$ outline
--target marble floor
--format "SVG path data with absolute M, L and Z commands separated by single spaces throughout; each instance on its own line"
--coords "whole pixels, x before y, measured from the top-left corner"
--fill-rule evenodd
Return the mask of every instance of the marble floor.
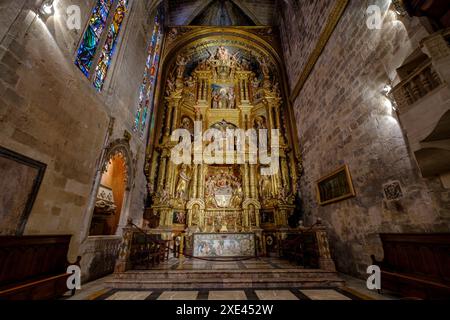
M 187 301 L 198 300 L 245 301 L 250 300 L 254 301 L 261 300 L 321 300 L 361 300 L 359 297 L 347 292 L 345 289 L 294 289 L 290 288 L 288 289 L 265 289 L 219 290 L 215 289 L 189 290 L 118 290 L 114 289 L 106 290 L 101 290 L 88 296 L 80 297 L 75 296 L 67 299 L 72 300 L 174 300 Z
M 74 300 L 189 300 L 378 300 L 393 299 L 386 295 L 381 295 L 366 288 L 365 281 L 345 275 L 340 275 L 345 281 L 345 286 L 337 288 L 282 288 L 256 288 L 220 289 L 215 288 L 197 289 L 113 289 L 106 283 L 114 277 L 111 275 L 83 285 L 81 289 L 73 296 L 67 296 L 63 299 Z M 179 259 L 172 258 L 153 269 L 157 270 L 224 270 L 224 272 L 231 270 L 264 270 L 291 269 L 300 267 L 285 260 L 273 258 L 260 258 L 236 261 L 206 261 L 183 258 Z

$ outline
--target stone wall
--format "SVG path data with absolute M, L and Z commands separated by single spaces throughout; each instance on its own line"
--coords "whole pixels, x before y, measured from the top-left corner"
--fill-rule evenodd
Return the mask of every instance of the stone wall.
M 137 108 L 139 88 L 143 75 L 147 47 L 152 29 L 152 2 L 130 1 L 131 7 L 124 24 L 104 88 L 101 93 L 96 92 L 92 84 L 74 64 L 77 48 L 94 5 L 95 0 L 56 0 L 55 15 L 45 20 L 36 16 L 35 1 L 0 1 L 0 145 L 31 158 L 47 164 L 47 170 L 33 209 L 26 225 L 25 234 L 73 234 L 69 256 L 70 260 L 83 253 L 82 245 L 87 239 L 92 210 L 88 205 L 97 192 L 93 188 L 96 173 L 102 164 L 100 160 L 103 148 L 118 139 L 123 139 L 125 130 L 132 134 L 130 148 L 134 171 L 130 175 L 131 181 L 127 206 L 122 212 L 139 223 L 142 219 L 145 195 L 145 177 L 143 173 L 145 146 L 145 140 L 132 133 L 133 118 Z M 74 4 L 81 8 L 81 30 L 68 30 L 66 23 L 66 7 Z M 112 135 L 107 134 L 111 118 L 115 118 Z M 88 258 L 83 261 L 84 270 L 90 270 L 90 263 Z
M 388 1 L 351 1 L 312 73 L 294 103 L 294 108 L 303 155 L 305 172 L 301 184 L 301 191 L 308 224 L 320 217 L 329 230 L 332 254 L 340 271 L 357 275 L 365 274 L 367 266 L 371 264 L 370 254 L 376 254 L 379 259 L 383 254 L 378 234 L 384 232 L 448 232 L 450 223 L 450 190 L 444 188 L 438 179 L 423 179 L 411 154 L 396 114 L 389 101 L 382 93 L 383 87 L 392 81 L 397 81 L 395 71 L 412 51 L 419 47 L 419 42 L 427 33 L 418 20 L 407 17 L 397 21 L 392 13 L 386 13 L 382 30 L 369 30 L 366 25 L 366 8 L 373 3 L 385 8 Z M 323 207 L 318 205 L 315 190 L 317 180 L 344 164 L 349 165 L 357 197 Z M 403 189 L 403 197 L 396 201 L 386 201 L 383 196 L 382 186 L 392 181 L 399 181 Z M 304 65 L 304 54 L 287 58 L 288 72 L 296 68 L 289 68 L 291 64 Z M 305 34 L 317 34 L 317 30 L 301 30 Z M 296 71 L 291 73 L 290 78 L 298 78 Z M 321 11 L 315 13 L 325 19 Z M 312 23 L 309 28 L 320 28 Z
M 313 51 L 322 31 L 327 21 L 328 17 L 334 6 L 334 1 L 324 0 L 304 1 L 294 0 L 280 1 L 279 27 L 283 45 L 285 62 L 288 71 L 289 85 L 293 88 L 302 70 L 305 66 L 309 56 Z

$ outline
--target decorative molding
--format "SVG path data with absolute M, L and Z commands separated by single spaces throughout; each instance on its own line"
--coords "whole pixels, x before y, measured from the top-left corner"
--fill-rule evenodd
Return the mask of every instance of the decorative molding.
M 322 32 L 314 50 L 310 55 L 307 63 L 295 85 L 290 97 L 291 102 L 294 103 L 299 94 L 307 80 L 324 49 L 342 16 L 350 0 L 337 0 L 335 5 Z

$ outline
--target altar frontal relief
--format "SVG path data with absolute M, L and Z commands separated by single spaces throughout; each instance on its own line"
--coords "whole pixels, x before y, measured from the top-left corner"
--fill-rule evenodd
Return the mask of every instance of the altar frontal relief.
M 255 233 L 239 233 L 219 234 L 215 233 L 213 234 L 194 234 L 194 256 L 199 257 L 251 257 L 255 256 Z

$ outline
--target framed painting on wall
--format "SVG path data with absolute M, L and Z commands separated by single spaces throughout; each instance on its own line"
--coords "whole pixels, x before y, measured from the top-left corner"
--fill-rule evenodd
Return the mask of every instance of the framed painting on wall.
M 348 166 L 344 165 L 335 171 L 317 181 L 316 187 L 317 191 L 317 195 L 319 204 L 323 206 L 350 198 L 356 196 Z
M 0 147 L 0 219 L 0 235 L 14 235 L 19 236 L 23 234 L 27 220 L 30 214 L 46 169 L 46 165 L 42 163 L 19 154 L 10 150 Z

